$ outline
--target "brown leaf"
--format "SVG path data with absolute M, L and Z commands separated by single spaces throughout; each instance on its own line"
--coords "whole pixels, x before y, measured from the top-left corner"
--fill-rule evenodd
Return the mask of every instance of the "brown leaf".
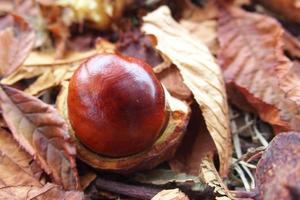
M 279 66 L 276 71 L 277 76 L 279 77 L 281 81 L 280 81 L 279 85 L 282 90 L 284 91 L 285 95 L 285 97 L 291 100 L 297 104 L 299 107 L 300 105 L 300 62 L 298 61 L 294 61 L 293 64 L 293 66 L 289 68 Z
M 34 168 L 34 163 L 32 163 L 33 159 L 29 154 L 19 147 L 18 143 L 14 140 L 10 133 L 1 128 L 0 131 L 0 187 L 15 186 L 39 186 L 43 185 L 39 182 L 39 178 L 40 173 L 38 173 Z
M 249 109 L 258 113 L 262 120 L 270 123 L 274 128 L 283 130 L 300 129 L 299 124 L 299 109 L 295 103 L 289 99 L 285 98 L 284 92 L 280 89 L 279 84 L 284 82 L 276 77 L 276 71 L 278 68 L 289 69 L 292 63 L 284 56 L 282 49 L 282 36 L 283 30 L 279 24 L 273 19 L 269 17 L 244 11 L 238 8 L 228 7 L 220 10 L 218 35 L 220 43 L 220 51 L 218 59 L 222 66 L 229 96 L 233 103 L 237 105 L 242 109 L 249 111 Z M 248 105 L 242 100 L 247 99 Z
M 23 62 L 30 52 L 34 45 L 35 39 L 35 35 L 33 30 L 29 27 L 28 23 L 24 21 L 24 19 L 19 16 L 15 15 L 10 17 L 14 18 L 13 19 L 12 25 L 10 25 L 3 30 L 0 31 L 0 49 L 2 49 L 0 55 L 0 76 L 2 77 L 10 75 L 13 72 L 19 67 L 20 67 Z
M 0 190 L 0 199 L 21 200 L 52 200 L 56 199 L 73 200 L 83 200 L 84 196 L 82 192 L 76 191 L 66 191 L 62 190 L 60 186 L 49 183 L 42 187 L 30 186 L 21 186 L 1 187 Z
M 300 168 L 300 137 L 298 132 L 286 132 L 278 135 L 274 138 L 262 156 L 257 166 L 256 174 L 258 190 L 259 190 L 259 199 L 270 199 L 285 200 L 300 199 L 300 174 L 299 176 Z
M 193 37 L 179 24 L 171 17 L 170 11 L 167 7 L 163 6 L 143 17 L 144 23 L 142 29 L 148 34 L 154 35 L 157 39 L 157 49 L 170 59 L 177 67 L 183 79 L 185 84 L 191 91 L 202 112 L 206 126 L 214 141 L 219 154 L 220 166 L 220 172 L 223 177 L 227 174 L 229 166 L 231 154 L 231 139 L 229 127 L 228 113 L 228 109 L 224 83 L 220 68 L 214 61 L 214 59 L 205 45 L 199 40 Z
M 73 144 L 70 144 L 67 125 L 54 108 L 44 103 L 38 99 L 18 90 L 5 86 L 1 86 L 0 91 L 1 107 L 4 118 L 12 132 L 14 137 L 24 148 L 28 152 L 35 158 L 47 174 L 51 175 L 55 183 L 62 185 L 66 189 L 70 190 L 79 188 L 79 184 L 75 160 L 76 149 Z
M 192 94 L 191 92 L 183 82 L 182 76 L 181 76 L 179 71 L 174 65 L 170 67 L 169 67 L 162 71 L 156 74 L 156 75 L 162 83 L 170 93 L 173 96 L 180 99 L 185 100 L 189 102 L 192 100 Z
M 300 23 L 300 5 L 299 0 L 260 0 L 258 1 L 264 5 L 264 6 L 281 15 L 285 17 L 285 18 L 294 22 Z
M 126 55 L 138 58 L 143 60 L 149 64 L 153 67 L 157 66 L 158 64 L 162 62 L 162 59 L 160 55 L 155 49 L 150 37 L 141 32 L 141 30 L 137 28 L 131 28 L 134 30 L 130 30 L 123 32 L 120 33 L 119 39 L 116 45 L 118 51 Z

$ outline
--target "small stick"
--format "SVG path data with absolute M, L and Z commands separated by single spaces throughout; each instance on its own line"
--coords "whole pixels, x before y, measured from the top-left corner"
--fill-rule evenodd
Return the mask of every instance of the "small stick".
M 157 193 L 161 191 L 161 189 L 152 188 L 148 187 L 141 186 L 131 185 L 124 183 L 113 181 L 103 179 L 98 177 L 95 183 L 97 189 L 101 189 L 109 191 L 115 193 L 123 195 L 140 199 L 150 199 L 156 195 Z

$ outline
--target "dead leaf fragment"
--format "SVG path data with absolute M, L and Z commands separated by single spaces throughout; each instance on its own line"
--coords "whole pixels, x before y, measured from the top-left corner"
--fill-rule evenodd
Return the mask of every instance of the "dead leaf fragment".
M 70 142 L 67 125 L 54 108 L 44 103 L 38 99 L 18 90 L 2 85 L 0 89 L 0 103 L 4 118 L 12 132 L 14 137 L 24 149 L 32 155 L 37 161 L 47 174 L 48 174 L 53 178 L 54 182 L 61 185 L 66 189 L 70 190 L 79 188 L 79 184 L 75 160 L 76 149 Z
M 168 190 L 163 190 L 154 196 L 151 200 L 189 200 L 189 198 L 183 193 L 178 189 L 172 189 Z
M 15 186 L 39 186 L 43 185 L 39 181 L 39 176 L 37 176 L 36 172 L 33 167 L 32 163 L 33 159 L 28 153 L 21 149 L 17 142 L 13 139 L 12 135 L 3 129 L 1 127 L 0 132 L 0 187 Z
M 300 178 L 299 174 L 300 168 L 300 137 L 298 132 L 286 132 L 278 135 L 271 142 L 262 156 L 257 166 L 256 175 L 259 194 L 259 199 L 272 199 L 285 200 L 300 199 Z
M 220 195 L 222 197 L 217 197 L 217 199 L 219 198 L 223 200 L 229 200 L 234 198 L 232 196 L 223 182 L 218 173 L 211 158 L 212 157 L 206 157 L 206 158 L 202 160 L 201 167 L 202 165 L 202 171 L 201 176 L 204 181 L 210 186 L 213 188 L 214 188 L 214 192 Z
M 150 37 L 141 32 L 141 30 L 137 28 L 133 28 L 133 30 L 129 30 L 120 33 L 119 39 L 116 45 L 118 51 L 125 55 L 135 57 L 143 60 L 149 64 L 150 64 L 150 66 L 154 67 L 161 63 L 162 59 L 159 53 L 155 50 L 153 42 Z
M 249 106 L 243 101 L 241 101 L 241 96 L 246 99 L 254 111 L 258 113 L 262 120 L 270 123 L 276 130 L 296 130 L 300 129 L 299 124 L 299 109 L 295 103 L 289 98 L 285 98 L 285 94 L 279 86 L 284 81 L 276 76 L 277 69 L 289 69 L 292 64 L 283 54 L 282 45 L 282 38 L 283 30 L 276 20 L 269 17 L 258 14 L 250 13 L 234 7 L 228 7 L 220 9 L 218 36 L 220 43 L 220 51 L 218 59 L 223 69 L 223 73 L 226 81 L 228 94 L 233 103 L 237 105 L 242 109 L 249 111 Z M 240 98 L 237 94 L 241 94 Z
M 171 95 L 175 97 L 186 101 L 189 102 L 192 100 L 192 94 L 191 92 L 183 82 L 182 75 L 181 77 L 179 70 L 175 67 L 177 66 L 172 65 L 172 66 L 165 69 L 160 72 L 156 73 L 156 75 L 160 81 L 166 88 L 170 93 Z
M 0 76 L 2 77 L 10 75 L 13 72 L 19 67 L 20 67 L 23 62 L 30 52 L 34 45 L 35 40 L 35 36 L 34 31 L 30 28 L 28 23 L 20 16 L 15 15 L 9 17 L 13 18 L 10 20 L 13 21 L 11 25 L 0 31 L 0 50 L 1 48 L 0 57 Z
M 225 88 L 220 68 L 215 62 L 213 57 L 205 45 L 199 40 L 190 35 L 186 30 L 171 17 L 170 10 L 165 6 L 163 6 L 143 17 L 144 23 L 142 29 L 148 34 L 154 35 L 157 39 L 157 49 L 169 58 L 178 68 L 183 78 L 185 84 L 192 92 L 201 109 L 207 128 L 215 143 L 218 151 L 221 165 L 220 170 L 222 176 L 226 175 L 228 171 L 231 154 L 231 139 L 229 127 L 228 113 L 228 109 Z
M 42 187 L 30 186 L 18 186 L 4 187 L 0 187 L 0 199 L 21 200 L 52 200 L 56 199 L 73 200 L 83 200 L 84 198 L 83 192 L 77 191 L 64 191 L 60 186 L 49 183 Z

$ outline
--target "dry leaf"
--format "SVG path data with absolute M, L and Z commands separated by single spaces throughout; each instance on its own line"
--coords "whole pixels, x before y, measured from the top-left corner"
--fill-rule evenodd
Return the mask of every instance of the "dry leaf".
M 211 158 L 207 157 L 206 158 L 202 160 L 201 166 L 202 168 L 202 172 L 201 176 L 204 181 L 210 186 L 213 188 L 214 188 L 214 192 L 222 196 L 223 197 L 217 197 L 223 200 L 227 200 L 234 199 L 230 193 L 227 188 L 222 181 L 217 171 Z
M 21 200 L 55 200 L 53 199 L 61 200 L 59 199 L 68 200 L 83 200 L 84 196 L 82 192 L 76 191 L 65 191 L 61 189 L 62 188 L 57 185 L 53 184 L 49 183 L 42 187 L 30 186 L 18 186 L 4 187 L 0 187 L 0 199 Z
M 33 158 L 26 152 L 20 148 L 19 144 L 15 141 L 10 133 L 1 128 L 0 131 L 0 187 L 15 186 L 39 186 L 43 185 L 39 182 L 40 174 L 34 169 L 34 165 Z
M 4 118 L 12 132 L 14 137 L 24 149 L 32 155 L 38 162 L 47 174 L 51 175 L 55 183 L 62 185 L 66 189 L 70 190 L 79 188 L 79 184 L 75 160 L 76 149 L 70 142 L 67 125 L 54 108 L 44 103 L 38 99 L 18 90 L 3 85 L 0 89 L 1 108 L 3 113 Z
M 222 176 L 226 175 L 228 171 L 231 154 L 231 139 L 229 127 L 228 110 L 225 88 L 221 71 L 206 46 L 199 40 L 193 37 L 171 17 L 170 11 L 167 7 L 163 6 L 152 12 L 143 18 L 144 24 L 142 28 L 147 34 L 153 34 L 158 40 L 157 49 L 169 58 L 178 68 L 183 78 L 185 84 L 192 92 L 201 109 L 207 128 L 215 143 L 219 154 L 220 166 L 220 172 Z
M 293 64 L 293 66 L 289 68 L 285 67 L 280 68 L 282 67 L 281 66 L 277 67 L 276 72 L 277 75 L 280 79 L 281 80 L 279 84 L 280 88 L 284 91 L 285 95 L 285 97 L 291 100 L 297 104 L 299 107 L 300 105 L 300 62 L 298 61 L 294 61 Z
M 256 175 L 258 191 L 259 191 L 259 199 L 270 199 L 285 200 L 300 199 L 300 178 L 299 174 L 300 168 L 300 137 L 298 132 L 288 132 L 277 135 L 272 141 L 262 156 L 257 166 Z
M 172 65 L 171 67 L 167 67 L 167 68 L 158 73 L 156 73 L 156 75 L 160 81 L 166 88 L 170 93 L 173 96 L 182 100 L 188 101 L 189 102 L 191 101 L 193 97 L 191 92 L 183 82 L 182 75 L 181 77 L 179 70 L 175 67 L 177 66 Z
M 32 52 L 26 60 L 21 68 L 10 76 L 2 80 L 1 83 L 6 84 L 13 84 L 20 80 L 25 79 L 32 78 L 38 76 L 37 80 L 36 80 L 24 91 L 30 94 L 35 95 L 44 90 L 60 84 L 61 82 L 70 78 L 81 62 L 91 56 L 99 52 L 95 49 L 96 50 L 92 50 L 84 52 L 68 52 L 64 59 L 54 59 L 55 55 L 55 51 L 45 52 L 38 52 L 36 51 Z
M 196 38 L 198 38 L 209 48 L 212 53 L 216 54 L 219 47 L 218 45 L 217 36 L 217 20 L 208 20 L 201 22 L 193 21 L 186 19 L 182 19 L 184 20 L 180 20 L 180 24 L 187 29 L 190 33 L 192 35 Z
M 0 47 L 1 51 L 0 56 L 0 76 L 3 77 L 10 75 L 13 72 L 19 67 L 20 67 L 23 62 L 30 52 L 34 45 L 35 40 L 35 36 L 34 31 L 30 28 L 28 24 L 22 17 L 15 15 L 11 16 L 13 22 L 11 26 L 6 27 L 5 29 L 0 31 Z
M 218 49 L 217 34 L 217 23 L 216 19 L 218 15 L 218 11 L 216 1 L 214 0 L 204 2 L 204 6 L 201 8 L 195 5 L 189 0 L 184 0 L 183 7 L 184 7 L 182 15 L 183 15 L 180 20 L 180 24 L 189 31 L 191 35 L 192 35 L 196 38 L 198 38 L 209 48 L 212 53 L 216 54 Z
M 183 193 L 178 189 L 172 189 L 168 190 L 163 190 L 154 196 L 151 200 L 189 200 L 189 198 Z
M 98 40 L 96 44 L 96 48 L 88 51 L 79 52 L 75 51 L 69 51 L 65 53 L 64 59 L 55 59 L 55 51 L 33 51 L 28 57 L 21 68 L 6 78 L 1 80 L 1 83 L 11 85 L 23 79 L 38 77 L 25 91 L 30 94 L 35 95 L 46 89 L 59 85 L 63 81 L 70 79 L 74 72 L 83 61 L 89 57 L 95 54 L 103 52 L 115 52 L 115 46 L 111 43 L 105 40 Z
M 116 42 L 117 51 L 118 51 L 125 55 L 135 57 L 143 60 L 149 64 L 150 64 L 150 66 L 154 67 L 161 63 L 162 59 L 159 53 L 155 50 L 154 45 L 151 37 L 148 36 L 141 32 L 142 31 L 138 28 L 133 28 L 133 30 L 129 30 L 124 32 L 121 32 L 117 43 Z
M 285 98 L 285 94 L 279 87 L 284 81 L 276 77 L 277 70 L 290 69 L 291 63 L 284 55 L 282 49 L 282 41 L 281 41 L 283 30 L 279 24 L 273 19 L 269 17 L 244 11 L 238 8 L 231 7 L 220 9 L 219 28 L 218 36 L 220 43 L 220 52 L 218 59 L 222 66 L 229 96 L 233 103 L 237 105 L 241 108 L 247 111 L 256 111 L 263 120 L 270 123 L 275 129 L 284 130 L 288 130 L 292 129 L 296 130 L 300 129 L 299 122 L 300 122 L 299 109 L 295 103 L 289 98 Z M 247 106 L 247 101 L 251 106 Z
M 299 0 L 260 0 L 258 1 L 264 5 L 264 6 L 281 15 L 285 17 L 285 18 L 294 22 L 300 23 L 300 5 Z

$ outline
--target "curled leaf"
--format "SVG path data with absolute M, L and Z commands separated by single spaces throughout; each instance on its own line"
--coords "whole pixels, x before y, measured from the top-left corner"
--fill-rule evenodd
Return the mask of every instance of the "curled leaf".
M 299 113 L 299 108 L 292 99 L 285 97 L 285 94 L 278 84 L 285 82 L 276 75 L 278 69 L 289 69 L 292 63 L 284 56 L 282 49 L 282 36 L 283 30 L 279 24 L 272 18 L 258 14 L 250 13 L 234 7 L 220 9 L 219 27 L 218 36 L 220 43 L 220 51 L 218 59 L 222 66 L 229 96 L 233 103 L 237 105 L 244 110 L 257 112 L 263 120 L 270 123 L 276 130 L 300 130 L 299 123 L 300 118 Z
M 0 91 L 0 103 L 4 118 L 12 132 L 14 137 L 24 148 L 29 154 L 33 155 L 44 171 L 52 177 L 55 183 L 62 185 L 66 189 L 70 190 L 79 188 L 79 184 L 75 160 L 76 149 L 70 142 L 67 126 L 63 119 L 60 117 L 55 109 L 36 98 L 28 95 L 18 90 L 5 86 L 1 86 Z
M 299 199 L 300 197 L 300 178 L 299 174 L 300 170 L 300 137 L 298 132 L 286 132 L 278 135 L 274 138 L 262 156 L 257 166 L 256 174 L 257 184 L 260 199 L 282 199 L 286 200 Z
M 220 166 L 220 171 L 223 176 L 227 174 L 231 155 L 231 139 L 229 127 L 228 110 L 225 88 L 220 68 L 214 61 L 214 59 L 205 45 L 199 40 L 190 35 L 186 30 L 171 17 L 170 11 L 167 7 L 163 6 L 143 17 L 144 23 L 142 29 L 148 34 L 154 35 L 157 39 L 157 49 L 169 58 L 176 65 L 180 72 L 186 86 L 190 89 L 193 94 L 195 99 L 199 105 L 203 115 L 207 128 L 215 143 L 219 154 Z
M 30 52 L 34 45 L 35 40 L 35 36 L 34 31 L 30 28 L 28 23 L 21 17 L 16 15 L 14 15 L 9 18 L 12 22 L 13 21 L 11 26 L 9 26 L 4 29 L 0 31 L 0 50 L 1 48 L 0 55 L 0 76 L 3 77 L 10 75 L 13 72 L 19 67 L 20 67 L 23 62 Z

